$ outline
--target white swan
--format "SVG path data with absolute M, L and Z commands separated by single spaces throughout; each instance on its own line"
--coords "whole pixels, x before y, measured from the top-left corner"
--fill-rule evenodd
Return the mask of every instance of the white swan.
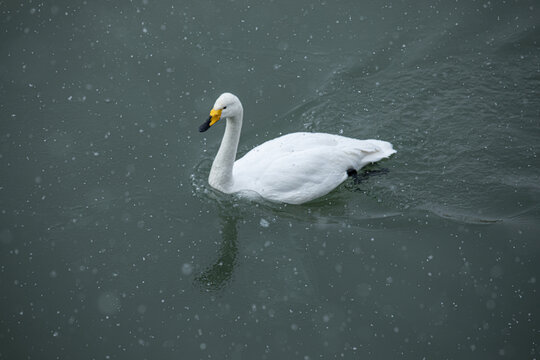
M 212 165 L 208 180 L 210 185 L 216 189 L 225 193 L 254 192 L 267 200 L 292 204 L 301 204 L 325 195 L 342 183 L 348 177 L 348 171 L 358 170 L 367 164 L 386 158 L 396 152 L 389 142 L 377 140 L 359 140 L 331 134 L 298 132 L 285 135 L 266 142 L 254 148 L 239 160 L 235 161 L 243 118 L 243 108 L 239 99 L 234 94 L 224 93 L 216 101 L 207 121 L 199 127 L 199 131 L 204 132 L 222 118 L 226 118 L 226 126 L 221 145 Z

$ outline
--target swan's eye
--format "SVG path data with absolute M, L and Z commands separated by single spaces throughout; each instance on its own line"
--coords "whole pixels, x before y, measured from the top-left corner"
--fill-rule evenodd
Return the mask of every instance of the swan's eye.
M 223 110 L 227 108 L 227 106 L 225 106 L 224 105 Z

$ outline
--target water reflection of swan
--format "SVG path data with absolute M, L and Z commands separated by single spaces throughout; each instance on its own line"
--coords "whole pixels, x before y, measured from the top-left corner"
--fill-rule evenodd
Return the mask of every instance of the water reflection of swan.
M 236 259 L 238 251 L 237 240 L 237 217 L 229 215 L 221 216 L 221 227 L 222 241 L 218 259 L 195 278 L 195 281 L 208 290 L 219 290 L 230 281 L 236 264 Z

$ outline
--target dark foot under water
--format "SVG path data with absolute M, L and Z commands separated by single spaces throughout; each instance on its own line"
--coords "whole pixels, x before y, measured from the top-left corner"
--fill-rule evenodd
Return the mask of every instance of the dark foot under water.
M 358 187 L 361 183 L 366 181 L 373 176 L 377 176 L 384 175 L 389 173 L 389 168 L 374 169 L 376 168 L 364 168 L 359 172 L 353 169 L 347 170 L 347 174 L 352 180 L 353 187 L 351 188 L 354 190 L 359 191 L 363 190 Z

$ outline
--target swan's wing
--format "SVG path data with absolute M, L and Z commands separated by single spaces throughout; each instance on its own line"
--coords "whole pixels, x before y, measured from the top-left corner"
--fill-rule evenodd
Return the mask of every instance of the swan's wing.
M 362 141 L 330 134 L 304 133 L 292 133 L 267 142 L 255 148 L 234 164 L 233 174 L 235 191 L 251 190 L 270 200 L 292 203 L 302 203 L 324 195 L 328 193 L 346 179 L 348 169 L 359 169 L 367 163 L 390 155 L 385 155 L 376 140 L 366 140 Z
M 302 151 L 292 152 L 285 156 L 270 163 L 258 174 L 252 178 L 253 189 L 264 197 L 272 200 L 290 203 L 303 203 L 327 194 L 347 178 L 347 168 L 352 164 L 355 154 L 351 151 L 345 151 L 327 147 L 320 147 Z

